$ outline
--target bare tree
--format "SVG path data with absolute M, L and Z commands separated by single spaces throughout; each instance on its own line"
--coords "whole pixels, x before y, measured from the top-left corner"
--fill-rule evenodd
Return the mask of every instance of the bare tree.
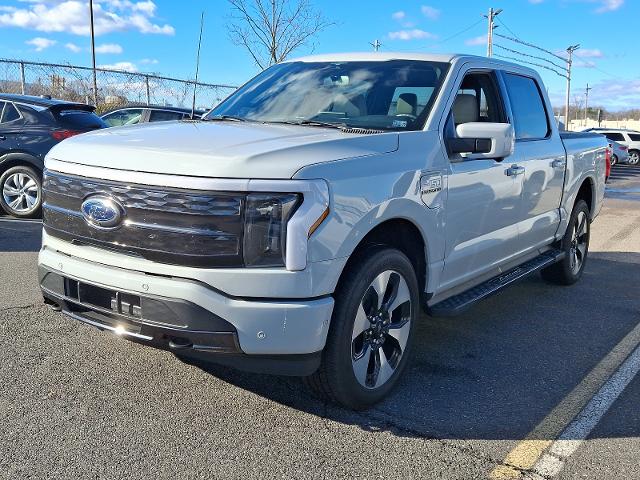
M 232 12 L 228 26 L 229 34 L 233 42 L 247 49 L 257 66 L 264 69 L 273 64 L 283 61 L 296 49 L 310 42 L 313 37 L 321 31 L 330 26 L 332 22 L 327 21 L 322 14 L 314 10 L 311 0 L 228 0 L 232 8 Z

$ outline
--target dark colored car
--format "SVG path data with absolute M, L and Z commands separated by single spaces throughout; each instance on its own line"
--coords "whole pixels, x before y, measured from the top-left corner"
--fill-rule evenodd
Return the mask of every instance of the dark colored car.
M 94 113 L 95 107 L 85 104 L 68 102 L 51 98 L 6 94 L 0 94 L 0 208 L 14 217 L 29 218 L 40 215 L 42 199 L 42 176 L 45 156 L 53 146 L 65 139 L 78 134 L 106 127 L 101 118 Z
M 177 107 L 149 106 L 128 106 L 115 109 L 103 114 L 102 118 L 109 127 L 131 125 L 142 123 L 165 121 L 169 121 L 186 119 L 191 117 L 191 109 Z M 206 112 L 202 110 L 194 110 L 195 117 L 199 118 Z

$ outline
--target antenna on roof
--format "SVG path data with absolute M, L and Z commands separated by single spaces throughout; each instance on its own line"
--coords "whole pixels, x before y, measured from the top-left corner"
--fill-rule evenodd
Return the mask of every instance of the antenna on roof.
M 201 21 L 199 39 L 197 52 L 196 67 L 195 80 L 193 92 L 191 119 L 193 120 L 195 115 L 196 93 L 198 82 L 199 72 L 200 54 L 202 38 L 203 29 L 204 21 L 204 11 L 202 11 L 201 16 Z

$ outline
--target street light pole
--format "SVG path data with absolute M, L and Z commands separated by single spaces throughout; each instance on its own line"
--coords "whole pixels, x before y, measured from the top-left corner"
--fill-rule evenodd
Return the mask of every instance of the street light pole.
M 90 14 L 90 25 L 91 47 L 92 62 L 93 82 L 93 101 L 95 106 L 99 105 L 98 104 L 97 77 L 96 70 L 95 42 L 94 19 L 93 0 L 89 0 Z
M 587 126 L 588 116 L 588 107 L 589 91 L 593 88 L 589 87 L 589 83 L 587 83 L 585 91 L 585 109 L 584 116 L 585 126 Z
M 565 130 L 568 131 L 570 122 L 569 117 L 570 88 L 571 82 L 571 75 L 572 57 L 574 51 L 580 48 L 580 44 L 575 44 L 577 45 L 569 46 L 566 50 L 568 54 L 567 65 L 567 85 L 566 89 L 565 110 Z

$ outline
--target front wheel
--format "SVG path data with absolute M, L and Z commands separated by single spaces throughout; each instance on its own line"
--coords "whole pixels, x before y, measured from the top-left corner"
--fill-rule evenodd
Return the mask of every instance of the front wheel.
M 418 284 L 412 264 L 402 252 L 391 248 L 375 248 L 357 256 L 341 281 L 335 295 L 335 306 L 321 366 L 318 371 L 306 379 L 309 386 L 321 397 L 356 410 L 364 409 L 381 400 L 394 387 L 406 366 L 419 306 Z
M 582 275 L 587 259 L 590 235 L 590 223 L 589 216 L 590 214 L 588 206 L 584 200 L 579 200 L 574 207 L 567 229 L 560 245 L 565 254 L 564 258 L 560 261 L 542 270 L 542 275 L 545 280 L 555 284 L 566 285 L 571 285 L 578 281 Z
M 22 218 L 31 218 L 39 215 L 41 206 L 42 190 L 40 176 L 34 169 L 24 166 L 17 166 L 9 169 L 0 176 L 0 206 L 9 214 L 15 217 Z
M 629 152 L 629 157 L 627 161 L 628 165 L 637 165 L 640 161 L 640 152 L 636 150 L 634 150 Z

